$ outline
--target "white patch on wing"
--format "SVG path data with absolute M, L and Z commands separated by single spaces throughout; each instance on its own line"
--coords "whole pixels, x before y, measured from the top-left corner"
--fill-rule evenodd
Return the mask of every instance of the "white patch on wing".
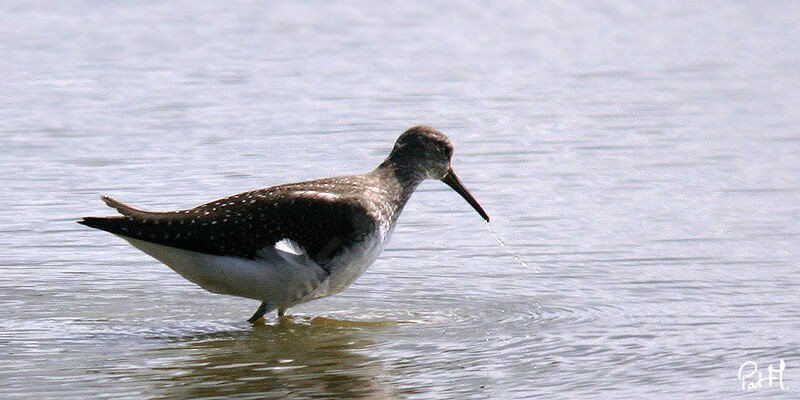
M 299 256 L 305 254 L 305 250 L 297 243 L 287 238 L 285 238 L 275 243 L 275 249 L 279 250 Z
M 268 259 L 274 258 L 277 256 L 289 264 L 304 268 L 307 266 L 314 266 L 319 269 L 322 270 L 309 256 L 303 248 L 297 243 L 287 238 L 285 238 L 275 243 L 273 246 L 267 246 L 256 251 L 256 255 L 261 258 Z

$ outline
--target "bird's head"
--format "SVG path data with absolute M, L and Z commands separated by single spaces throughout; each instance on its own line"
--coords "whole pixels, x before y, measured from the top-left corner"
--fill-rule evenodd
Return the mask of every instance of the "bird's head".
M 462 184 L 451 168 L 451 160 L 453 153 L 453 146 L 447 136 L 432 128 L 425 126 L 416 126 L 409 129 L 399 136 L 392 151 L 384 163 L 391 163 L 396 168 L 420 181 L 426 179 L 435 179 L 444 182 L 458 193 L 488 222 L 489 218 L 482 208 Z

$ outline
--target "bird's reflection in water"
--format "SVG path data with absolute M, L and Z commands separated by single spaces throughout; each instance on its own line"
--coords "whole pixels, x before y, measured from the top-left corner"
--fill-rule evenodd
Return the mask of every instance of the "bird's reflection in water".
M 163 353 L 158 365 L 152 367 L 155 397 L 172 398 L 200 398 L 237 395 L 253 395 L 259 398 L 301 397 L 328 398 L 394 398 L 395 394 L 386 379 L 387 374 L 379 360 L 364 354 L 375 344 L 370 338 L 372 333 L 385 327 L 387 323 L 354 322 L 320 318 L 284 317 L 278 323 L 244 328 L 239 330 L 170 338 L 168 345 L 154 351 Z

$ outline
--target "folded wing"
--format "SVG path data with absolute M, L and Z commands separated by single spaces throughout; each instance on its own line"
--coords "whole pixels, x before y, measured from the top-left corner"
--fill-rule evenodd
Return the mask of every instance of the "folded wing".
M 358 202 L 339 199 L 332 201 L 324 196 L 314 196 L 308 192 L 276 187 L 257 191 L 244 193 L 202 205 L 193 209 L 170 212 L 150 212 L 134 208 L 108 197 L 102 197 L 105 203 L 120 212 L 123 216 L 111 217 L 85 217 L 79 223 L 124 237 L 206 254 L 255 259 L 266 249 L 272 248 L 284 239 L 300 247 L 307 257 L 322 266 L 344 248 L 374 231 L 374 222 Z

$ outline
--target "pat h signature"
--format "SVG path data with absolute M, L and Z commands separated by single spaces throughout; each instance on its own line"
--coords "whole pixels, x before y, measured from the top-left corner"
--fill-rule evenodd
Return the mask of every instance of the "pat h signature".
M 772 387 L 773 384 L 778 385 L 783 390 L 787 390 L 783 381 L 783 374 L 786 368 L 784 360 L 780 359 L 777 369 L 771 363 L 768 367 L 765 375 L 759 369 L 757 363 L 752 361 L 747 361 L 742 364 L 738 371 L 738 378 L 741 383 L 741 389 L 747 391 L 759 389 L 763 387 Z

